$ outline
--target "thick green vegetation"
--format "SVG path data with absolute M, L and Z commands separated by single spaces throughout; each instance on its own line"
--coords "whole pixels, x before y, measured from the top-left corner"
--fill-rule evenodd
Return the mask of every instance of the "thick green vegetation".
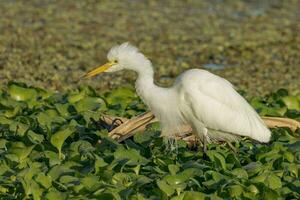
M 0 199 L 7 199 L 111 199 L 172 199 L 176 200 L 215 199 L 300 199 L 300 149 L 299 132 L 293 133 L 287 128 L 278 128 L 273 130 L 272 141 L 268 144 L 259 144 L 245 138 L 238 143 L 233 144 L 237 151 L 235 152 L 225 144 L 209 144 L 207 154 L 203 154 L 201 150 L 189 150 L 184 141 L 177 141 L 177 150 L 171 150 L 165 140 L 159 137 L 159 124 L 153 124 L 146 132 L 140 133 L 120 144 L 107 137 L 109 127 L 103 125 L 103 129 L 99 120 L 102 113 L 130 117 L 145 111 L 145 107 L 131 89 L 119 89 L 99 95 L 91 87 L 83 87 L 65 94 L 49 92 L 41 89 L 28 87 L 22 84 L 10 83 L 6 89 L 0 92 Z M 286 90 L 281 90 L 266 97 L 253 99 L 251 103 L 262 115 L 284 116 L 300 120 L 299 96 L 289 96 Z

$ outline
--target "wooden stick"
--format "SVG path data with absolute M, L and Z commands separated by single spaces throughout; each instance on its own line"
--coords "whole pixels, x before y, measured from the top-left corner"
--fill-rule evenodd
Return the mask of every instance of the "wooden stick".
M 146 112 L 142 114 L 131 119 L 116 117 L 109 116 L 107 115 L 103 115 L 103 119 L 107 124 L 111 124 L 115 119 L 119 119 L 117 122 L 118 127 L 109 132 L 109 136 L 116 140 L 120 142 L 132 136 L 138 132 L 146 131 L 146 126 L 154 122 L 158 122 L 154 115 L 150 112 Z M 265 123 L 269 128 L 282 127 L 288 127 L 294 132 L 300 127 L 300 123 L 295 120 L 287 118 L 271 117 L 261 117 Z M 182 136 L 179 136 L 175 139 L 182 139 L 186 141 L 190 144 L 195 143 L 196 138 L 191 134 L 193 129 L 189 126 L 185 126 L 182 130 L 183 130 Z
M 297 129 L 298 128 L 300 128 L 300 122 L 297 121 L 292 119 L 287 118 L 273 117 L 262 117 L 263 120 L 266 125 L 270 128 L 283 127 L 287 127 L 291 129 L 294 133 Z

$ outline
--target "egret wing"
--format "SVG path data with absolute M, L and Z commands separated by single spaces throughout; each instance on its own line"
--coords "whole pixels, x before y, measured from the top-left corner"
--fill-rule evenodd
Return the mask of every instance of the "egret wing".
M 198 74 L 189 75 L 182 79 L 181 84 L 182 82 L 181 92 L 184 96 L 185 101 L 183 102 L 187 110 L 188 106 L 191 110 L 190 112 L 199 120 L 209 128 L 244 136 L 250 137 L 259 141 L 265 142 L 269 141 L 270 136 L 270 132 L 266 127 L 263 122 L 255 111 L 242 96 L 235 91 L 231 83 L 222 78 L 205 71 Z

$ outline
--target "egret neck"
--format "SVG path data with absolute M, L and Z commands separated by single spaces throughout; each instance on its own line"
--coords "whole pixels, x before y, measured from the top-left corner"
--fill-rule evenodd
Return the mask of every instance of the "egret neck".
M 151 100 L 156 101 L 154 100 L 159 101 L 159 97 L 158 93 L 161 94 L 160 90 L 162 90 L 165 88 L 161 88 L 154 84 L 154 72 L 150 62 L 146 62 L 141 66 L 133 67 L 133 70 L 138 73 L 137 74 L 138 76 L 135 85 L 136 90 L 138 94 L 142 99 L 148 106 L 152 107 L 150 104 Z

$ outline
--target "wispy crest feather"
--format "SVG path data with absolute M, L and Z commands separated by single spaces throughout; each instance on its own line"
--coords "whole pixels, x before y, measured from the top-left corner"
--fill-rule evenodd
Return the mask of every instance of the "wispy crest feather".
M 107 56 L 108 60 L 115 58 L 126 56 L 129 54 L 137 53 L 139 52 L 138 48 L 132 45 L 128 42 L 126 42 L 120 45 L 117 45 L 113 47 L 112 47 Z

